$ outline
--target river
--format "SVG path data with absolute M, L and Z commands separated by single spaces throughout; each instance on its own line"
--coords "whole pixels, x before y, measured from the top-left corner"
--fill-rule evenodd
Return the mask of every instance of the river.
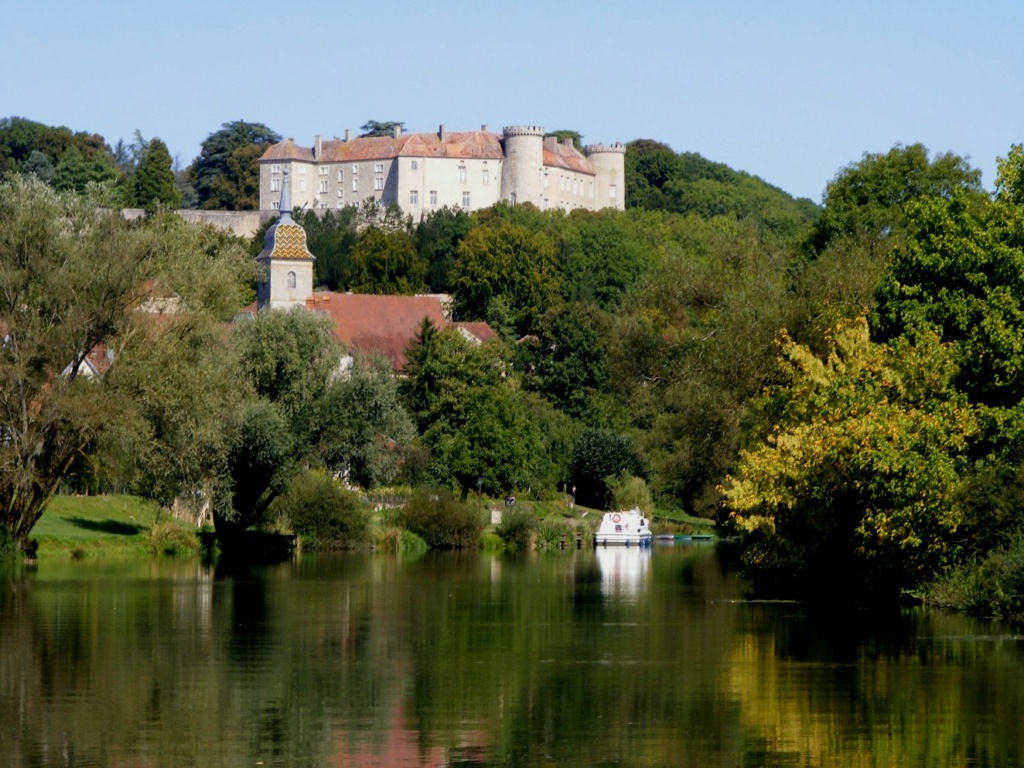
M 476 553 L 432 554 L 414 559 L 368 554 L 305 555 L 279 566 L 227 570 L 188 559 L 48 561 L 0 576 L 0 766 L 624 766 L 1015 766 L 1024 760 L 1024 639 L 1010 626 L 911 607 L 881 612 L 745 601 L 741 584 L 708 543 L 646 550 L 591 550 L 507 557 Z

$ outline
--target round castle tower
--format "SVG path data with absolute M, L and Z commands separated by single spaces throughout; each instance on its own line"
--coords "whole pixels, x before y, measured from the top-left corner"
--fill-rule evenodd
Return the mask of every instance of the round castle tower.
M 609 207 L 623 210 L 625 205 L 624 157 L 626 148 L 624 144 L 617 142 L 612 144 L 592 144 L 584 147 L 584 151 L 595 174 L 595 200 L 597 208 Z
M 502 198 L 514 204 L 529 202 L 540 207 L 542 196 L 541 179 L 543 164 L 543 146 L 544 128 L 537 126 L 511 126 L 503 128 L 504 146 L 504 159 L 502 169 L 502 183 L 501 190 Z

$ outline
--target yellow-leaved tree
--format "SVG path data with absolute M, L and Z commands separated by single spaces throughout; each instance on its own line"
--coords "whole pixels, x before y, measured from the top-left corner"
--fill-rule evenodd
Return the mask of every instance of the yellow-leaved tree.
M 894 594 L 913 587 L 953 555 L 962 515 L 957 493 L 968 470 L 967 448 L 978 427 L 973 409 L 952 384 L 956 371 L 949 350 L 933 336 L 919 337 L 914 345 L 899 339 L 888 345 L 871 342 L 865 317 L 837 327 L 829 337 L 825 354 L 819 357 L 784 334 L 780 342 L 782 382 L 766 391 L 761 403 L 768 427 L 762 443 L 741 453 L 738 469 L 724 487 L 725 501 L 738 528 L 746 532 L 744 562 L 757 587 L 794 594 L 851 589 Z

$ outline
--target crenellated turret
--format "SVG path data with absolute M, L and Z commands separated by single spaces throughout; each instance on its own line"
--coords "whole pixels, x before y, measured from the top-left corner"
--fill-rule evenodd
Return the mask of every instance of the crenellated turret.
M 502 169 L 502 197 L 513 204 L 529 202 L 540 207 L 542 196 L 541 180 L 543 165 L 543 146 L 544 128 L 539 126 L 511 126 L 503 128 L 504 144 L 504 159 Z
M 624 144 L 618 142 L 610 144 L 591 144 L 584 147 L 584 151 L 593 169 L 595 176 L 595 208 L 611 207 L 621 210 L 625 208 L 624 156 L 626 149 Z

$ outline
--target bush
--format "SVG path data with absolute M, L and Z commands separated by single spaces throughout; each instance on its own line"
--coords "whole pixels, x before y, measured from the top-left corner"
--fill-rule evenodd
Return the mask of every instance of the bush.
M 198 553 L 202 547 L 196 531 L 173 522 L 158 522 L 151 526 L 149 532 L 149 548 L 153 554 L 176 555 L 193 555 Z
M 1006 546 L 991 552 L 979 563 L 966 565 L 953 570 L 927 587 L 924 596 L 926 601 L 940 607 L 965 611 L 974 615 L 999 618 L 1015 621 L 1024 620 L 1024 534 L 1019 534 Z
M 654 510 L 653 500 L 647 484 L 642 478 L 636 477 L 627 473 L 623 477 L 611 479 L 608 483 L 613 499 L 612 505 L 614 509 L 640 509 L 647 517 L 651 517 Z
M 537 526 L 536 516 L 530 510 L 513 506 L 503 510 L 502 521 L 494 530 L 504 544 L 505 549 L 512 551 L 520 551 L 529 548 L 533 534 Z
M 342 547 L 352 547 L 365 542 L 367 533 L 368 517 L 357 494 L 345 490 L 337 481 L 320 471 L 308 471 L 293 478 L 285 493 L 273 503 L 271 510 L 289 521 L 292 529 L 306 544 L 321 548 Z
M 450 493 L 443 491 L 418 491 L 402 509 L 397 520 L 403 528 L 421 537 L 430 549 L 460 549 L 478 546 L 483 526 L 480 514 L 469 506 L 453 498 Z
M 395 554 L 417 554 L 427 551 L 427 544 L 417 535 L 407 530 L 403 530 L 395 525 L 388 525 L 374 530 L 373 537 L 373 546 L 376 551 Z
M 538 526 L 536 541 L 536 548 L 540 550 L 556 550 L 561 548 L 563 539 L 567 548 L 575 548 L 576 535 L 582 529 L 574 521 L 555 518 L 548 518 Z M 584 538 L 587 539 L 587 534 L 584 530 Z

